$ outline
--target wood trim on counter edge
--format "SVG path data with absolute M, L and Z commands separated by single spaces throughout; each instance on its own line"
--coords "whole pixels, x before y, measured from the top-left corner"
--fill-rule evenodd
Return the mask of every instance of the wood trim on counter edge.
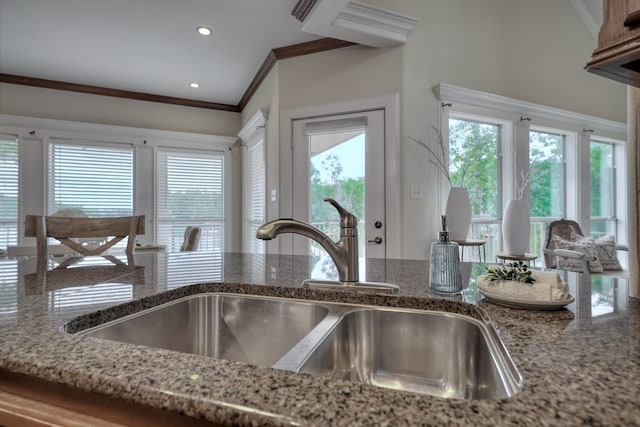
M 133 426 L 138 427 L 211 427 L 217 424 L 204 420 L 190 417 L 174 412 L 167 411 L 113 397 L 85 391 L 79 389 L 0 369 L 0 426 L 39 427 L 49 426 L 76 427 L 88 425 L 99 427 Z
M 129 99 L 170 104 L 190 107 L 234 112 L 241 112 L 247 104 L 269 72 L 278 60 L 320 52 L 354 45 L 356 43 L 329 38 L 323 38 L 317 40 L 273 49 L 269 53 L 237 105 L 233 105 L 153 94 L 96 86 L 53 80 L 24 76 L 0 73 L 0 83 L 4 83 L 83 93 Z

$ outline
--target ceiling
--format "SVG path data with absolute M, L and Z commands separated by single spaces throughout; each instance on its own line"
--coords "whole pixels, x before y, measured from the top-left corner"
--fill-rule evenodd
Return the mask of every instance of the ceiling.
M 322 38 L 322 36 L 301 32 L 303 24 L 291 15 L 297 0 L 6 0 L 0 0 L 0 73 L 182 98 L 237 105 L 271 50 Z M 200 36 L 195 29 L 201 25 L 214 29 L 211 37 Z M 190 82 L 200 83 L 197 89 L 189 87 Z
M 413 18 L 351 0 L 0 0 L 0 81 L 35 85 L 37 79 L 57 83 L 51 87 L 73 90 L 78 88 L 59 87 L 59 81 L 82 86 L 80 91 L 93 87 L 104 88 L 212 104 L 204 108 L 228 107 L 232 111 L 239 111 L 255 79 L 271 53 L 285 47 L 308 42 L 325 40 L 329 37 L 376 47 L 403 44 L 418 21 Z M 569 0 L 595 38 L 601 22 L 602 0 Z M 208 38 L 198 35 L 196 28 L 202 25 L 210 27 L 214 34 Z M 296 6 L 308 12 L 302 23 L 291 14 Z M 188 86 L 194 81 L 201 86 L 195 89 Z

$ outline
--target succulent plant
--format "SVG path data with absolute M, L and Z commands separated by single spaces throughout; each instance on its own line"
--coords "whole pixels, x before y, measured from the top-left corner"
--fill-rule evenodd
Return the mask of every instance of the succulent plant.
M 495 267 L 491 268 L 487 267 L 487 271 L 486 275 L 490 281 L 508 280 L 531 284 L 535 282 L 531 272 L 526 264 L 521 261 L 510 263 L 503 267 Z

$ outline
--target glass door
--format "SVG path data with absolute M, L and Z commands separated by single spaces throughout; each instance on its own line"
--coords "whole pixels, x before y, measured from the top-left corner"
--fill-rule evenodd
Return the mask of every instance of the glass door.
M 294 139 L 293 148 L 293 208 L 294 218 L 310 223 L 327 234 L 334 241 L 339 240 L 340 218 L 335 208 L 325 202 L 324 198 L 332 198 L 358 218 L 359 255 L 361 262 L 360 271 L 364 273 L 364 262 L 366 258 L 386 258 L 384 167 L 384 111 L 372 111 L 361 113 L 300 120 L 295 120 L 293 124 Z M 308 239 L 296 236 L 294 240 L 294 253 L 326 259 L 328 256 L 322 247 Z M 319 270 L 331 270 L 331 260 L 320 263 Z M 332 279 L 331 274 L 323 274 Z

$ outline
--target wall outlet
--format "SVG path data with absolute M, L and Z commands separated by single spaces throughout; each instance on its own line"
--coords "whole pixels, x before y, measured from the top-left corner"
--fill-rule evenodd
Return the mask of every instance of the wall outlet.
M 410 185 L 410 199 L 422 199 L 423 197 L 420 186 L 416 185 Z
M 272 203 L 273 202 L 277 201 L 277 189 L 273 188 L 275 189 L 271 189 L 270 198 Z

